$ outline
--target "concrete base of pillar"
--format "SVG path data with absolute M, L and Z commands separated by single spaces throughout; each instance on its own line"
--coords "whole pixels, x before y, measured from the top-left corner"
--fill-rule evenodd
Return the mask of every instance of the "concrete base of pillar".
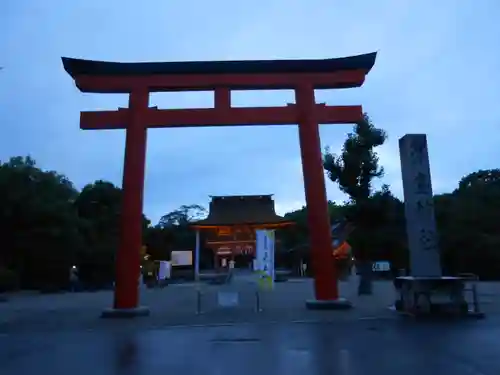
M 131 318 L 147 316 L 151 313 L 150 312 L 149 307 L 141 306 L 136 308 L 119 309 L 113 308 L 105 309 L 101 314 L 101 318 Z
M 352 303 L 344 298 L 339 298 L 335 300 L 306 300 L 306 308 L 312 310 L 346 310 L 352 308 Z

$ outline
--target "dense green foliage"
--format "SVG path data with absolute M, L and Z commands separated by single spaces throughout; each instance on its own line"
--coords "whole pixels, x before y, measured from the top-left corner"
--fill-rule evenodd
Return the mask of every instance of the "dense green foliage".
M 375 148 L 383 145 L 387 137 L 384 131 L 375 127 L 366 114 L 364 119 L 354 127 L 354 131 L 347 136 L 340 155 L 333 154 L 327 149 L 324 155 L 324 167 L 329 178 L 339 186 L 340 190 L 348 195 L 349 201 L 345 215 L 354 226 L 354 247 L 356 257 L 360 260 L 370 259 L 372 255 L 372 235 L 378 235 L 372 229 L 378 225 L 380 212 L 369 199 L 373 192 L 373 180 L 383 176 L 384 170 L 380 167 Z M 383 188 L 384 193 L 379 197 L 383 197 L 388 194 L 388 188 Z
M 4 268 L 16 272 L 21 287 L 34 287 L 49 288 L 54 284 L 60 285 L 68 280 L 67 275 L 70 265 L 74 263 L 76 255 L 82 248 L 83 244 L 80 228 L 80 222 L 75 205 L 78 193 L 69 180 L 53 171 L 44 172 L 37 168 L 31 158 L 15 157 L 0 166 L 0 238 L 2 238 L 2 250 L 0 254 L 0 261 Z
M 500 279 L 500 232 L 497 227 L 500 222 L 500 169 L 473 172 L 464 177 L 452 193 L 434 195 L 435 211 L 440 236 L 439 240 L 442 256 L 442 265 L 446 274 L 475 273 L 483 279 Z M 362 235 L 370 238 L 369 258 L 373 261 L 380 260 L 389 260 L 395 263 L 397 268 L 408 267 L 408 251 L 405 227 L 404 204 L 397 198 L 392 195 L 387 186 L 371 195 L 367 201 L 366 206 L 370 211 L 370 215 L 377 218 L 369 228 L 365 228 L 363 232 L 355 230 L 350 236 L 349 241 L 355 249 L 357 243 L 363 242 Z M 307 228 L 306 207 L 285 215 L 290 219 L 295 220 L 298 224 L 296 229 L 288 229 L 280 234 L 286 248 L 300 245 L 307 244 Z M 330 216 L 332 221 L 345 216 L 350 210 L 351 202 L 341 206 L 330 202 Z
M 373 192 L 373 180 L 383 176 L 384 170 L 379 165 L 379 160 L 375 149 L 384 144 L 387 137 L 384 131 L 375 127 L 368 116 L 364 114 L 362 121 L 355 125 L 353 132 L 348 134 L 343 146 L 342 152 L 338 156 L 327 149 L 324 155 L 324 167 L 329 177 L 333 182 L 338 183 L 339 189 L 349 196 L 349 203 L 346 216 L 354 228 L 353 235 L 351 240 L 357 261 L 357 267 L 361 275 L 358 293 L 363 294 L 371 294 L 371 265 L 370 261 L 373 256 L 372 246 L 374 237 L 378 234 L 374 229 L 378 226 L 380 211 L 368 200 Z
M 41 170 L 31 158 L 16 157 L 0 164 L 0 233 L 2 240 L 0 251 L 0 291 L 19 287 L 52 290 L 68 287 L 69 271 L 74 264 L 78 267 L 81 281 L 91 288 L 99 288 L 112 284 L 115 254 L 118 244 L 121 197 L 121 189 L 108 182 L 98 181 L 86 186 L 79 192 L 66 177 L 52 171 Z M 497 229 L 500 218 L 500 170 L 476 171 L 463 178 L 452 193 L 434 196 L 444 267 L 448 273 L 473 272 L 484 278 L 497 278 L 500 274 L 500 233 Z M 403 203 L 393 195 L 385 185 L 380 191 L 372 192 L 363 201 L 365 215 L 376 218 L 370 225 L 352 233 L 349 240 L 354 248 L 370 239 L 366 255 L 371 260 L 388 259 L 403 267 L 407 262 L 404 211 Z M 144 217 L 144 241 L 151 259 L 169 259 L 171 251 L 177 249 L 193 249 L 196 235 L 187 225 L 205 214 L 205 209 L 196 205 L 187 205 L 163 216 L 157 225 L 152 226 Z M 307 239 L 306 208 L 285 215 L 297 222 L 297 227 L 279 232 L 282 250 L 302 247 L 307 256 Z M 356 203 L 354 199 L 341 206 L 330 202 L 330 214 L 333 219 L 352 215 Z M 372 171 L 381 171 L 377 165 Z

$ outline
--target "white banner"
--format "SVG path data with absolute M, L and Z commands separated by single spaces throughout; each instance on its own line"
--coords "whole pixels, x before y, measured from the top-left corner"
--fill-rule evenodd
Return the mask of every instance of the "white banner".
M 272 288 L 274 285 L 275 272 L 274 268 L 275 252 L 275 234 L 273 230 L 256 230 L 256 262 L 255 267 L 259 276 L 259 284 Z
M 190 251 L 172 251 L 171 254 L 171 264 L 173 267 L 180 266 L 189 266 L 193 264 L 193 256 L 192 251 L 188 250 Z
M 160 261 L 159 266 L 158 276 L 158 280 L 161 280 L 170 279 L 171 275 L 171 263 L 168 261 Z

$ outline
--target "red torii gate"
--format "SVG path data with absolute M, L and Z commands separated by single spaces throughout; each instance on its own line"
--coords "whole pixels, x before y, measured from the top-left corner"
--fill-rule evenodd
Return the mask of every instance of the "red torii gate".
M 138 283 L 140 272 L 140 249 L 142 245 L 142 218 L 147 128 L 173 127 L 269 125 L 298 124 L 306 201 L 308 209 L 308 224 L 313 263 L 314 281 L 316 300 L 307 302 L 308 307 L 324 308 L 346 306 L 338 295 L 337 282 L 332 259 L 331 237 L 318 124 L 339 124 L 356 123 L 362 119 L 362 106 L 331 106 L 315 103 L 314 89 L 333 89 L 359 87 L 375 63 L 376 53 L 349 57 L 318 60 L 279 60 L 145 63 L 118 63 L 66 58 L 62 58 L 65 70 L 74 80 L 81 92 L 104 93 L 129 93 L 129 108 L 120 108 L 115 111 L 80 112 L 80 128 L 93 130 L 110 129 L 126 129 L 126 138 L 123 183 L 123 196 L 120 246 L 117 255 L 114 307 L 104 315 L 128 314 L 139 315 L 147 313 L 147 309 L 138 307 L 139 294 Z M 198 91 L 214 90 L 215 108 L 201 109 L 159 109 L 148 105 L 150 92 L 185 91 Z M 231 108 L 231 90 L 262 90 L 266 89 L 291 89 L 295 91 L 296 103 L 281 107 Z

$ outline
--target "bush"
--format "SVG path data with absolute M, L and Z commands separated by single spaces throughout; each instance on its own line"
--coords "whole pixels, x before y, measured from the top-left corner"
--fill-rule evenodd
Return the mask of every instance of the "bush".
M 0 293 L 11 291 L 18 289 L 19 283 L 18 277 L 16 273 L 14 271 L 4 268 L 0 268 Z

